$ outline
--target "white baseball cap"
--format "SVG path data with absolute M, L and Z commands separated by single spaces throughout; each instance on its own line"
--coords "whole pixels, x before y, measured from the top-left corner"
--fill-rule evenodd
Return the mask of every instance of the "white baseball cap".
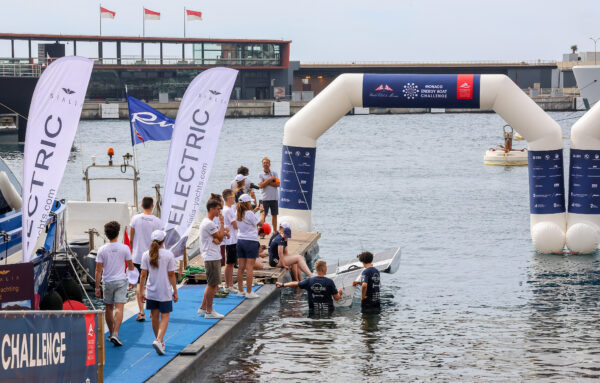
M 134 285 L 138 283 L 139 272 L 138 271 L 135 267 L 133 270 L 128 270 L 127 275 L 128 281 L 130 284 L 134 284 Z
M 244 203 L 247 202 L 252 202 L 252 198 L 247 194 L 243 194 L 239 197 L 239 201 Z
M 290 224 L 286 222 L 282 222 L 279 226 L 285 228 L 287 228 L 291 229 L 291 225 Z
M 246 176 L 241 174 L 237 174 L 234 181 L 239 182 L 246 179 L 248 177 Z
M 166 232 L 162 230 L 156 230 L 152 232 L 151 236 L 151 240 L 154 241 L 161 242 L 165 239 L 166 235 Z

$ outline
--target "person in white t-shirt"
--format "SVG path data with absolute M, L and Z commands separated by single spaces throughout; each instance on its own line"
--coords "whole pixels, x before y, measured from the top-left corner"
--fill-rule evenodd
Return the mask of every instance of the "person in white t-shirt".
M 163 247 L 166 236 L 165 232 L 161 230 L 156 230 L 151 233 L 151 244 L 149 250 L 143 253 L 141 267 L 142 270 L 140 278 L 141 291 L 145 292 L 141 299 L 146 302 L 146 308 L 151 310 L 152 326 L 156 338 L 151 344 L 159 355 L 165 355 L 165 348 L 164 337 L 168 326 L 170 314 L 173 308 L 172 303 L 178 301 L 178 297 L 175 274 L 177 267 L 173 253 Z
M 132 219 L 130 225 L 130 238 L 133 250 L 133 263 L 141 276 L 141 262 L 143 253 L 149 249 L 151 242 L 151 232 L 162 228 L 162 224 L 160 219 L 152 214 L 154 206 L 152 197 L 143 197 L 141 204 L 144 213 L 135 215 Z M 139 311 L 136 321 L 144 321 L 145 317 L 142 298 L 142 293 L 138 279 L 138 283 L 136 289 L 136 294 Z
M 277 227 L 278 206 L 279 198 L 279 193 L 278 189 L 280 186 L 280 181 L 277 173 L 270 168 L 271 163 L 269 157 L 264 157 L 262 161 L 263 173 L 259 174 L 259 182 L 258 186 L 260 187 L 262 195 L 262 200 L 259 202 L 263 205 L 266 214 L 271 214 L 272 218 L 272 227 L 274 231 Z
M 226 236 L 223 242 L 225 246 L 226 259 L 225 272 L 225 288 L 228 292 L 237 293 L 238 291 L 233 285 L 233 275 L 234 267 L 237 261 L 236 247 L 237 241 L 237 234 L 238 228 L 236 218 L 236 208 L 234 195 L 232 189 L 225 189 L 222 194 L 225 201 L 225 205 L 223 209 L 223 214 L 226 233 Z
M 251 196 L 244 194 L 240 196 L 239 201 L 236 207 L 236 218 L 238 229 L 238 240 L 236 248 L 239 264 L 237 276 L 238 286 L 238 296 L 244 296 L 247 298 L 258 298 L 258 295 L 252 291 L 253 283 L 253 272 L 256 259 L 259 255 L 260 246 L 258 235 L 258 227 L 263 225 L 265 218 L 265 214 L 261 204 L 253 210 L 251 204 Z M 246 272 L 246 293 L 244 293 L 243 284 L 243 277 L 244 269 Z M 261 217 L 259 220 L 254 213 L 260 209 Z
M 204 260 L 207 282 L 202 303 L 198 311 L 199 314 L 203 314 L 206 319 L 219 319 L 225 317 L 212 309 L 214 296 L 221 282 L 221 262 L 220 245 L 225 236 L 224 223 L 224 219 L 221 213 L 221 202 L 215 199 L 209 199 L 206 205 L 207 210 L 207 214 L 200 224 L 200 248 L 201 254 Z M 218 217 L 221 225 L 217 226 L 214 221 L 214 217 Z
M 128 284 L 125 269 L 125 263 L 129 270 L 134 270 L 130 248 L 122 243 L 117 242 L 120 229 L 120 224 L 114 220 L 104 225 L 104 233 L 110 242 L 100 247 L 97 254 L 96 261 L 95 279 L 96 283 L 95 295 L 100 298 L 100 282 L 102 279 L 103 285 L 103 295 L 106 311 L 105 319 L 109 330 L 109 335 L 108 340 L 112 342 L 115 346 L 122 346 L 118 334 L 123 318 L 123 310 L 126 300 L 126 296 Z

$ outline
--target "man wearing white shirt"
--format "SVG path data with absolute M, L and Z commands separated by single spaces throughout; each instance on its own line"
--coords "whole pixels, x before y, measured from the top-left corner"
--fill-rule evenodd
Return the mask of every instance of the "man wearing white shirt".
M 106 322 L 109 329 L 109 335 L 108 340 L 112 342 L 115 346 L 123 346 L 117 334 L 122 322 L 124 305 L 126 301 L 127 285 L 127 277 L 124 266 L 126 263 L 129 270 L 134 270 L 130 248 L 123 244 L 118 242 L 118 237 L 120 229 L 120 224 L 114 220 L 104 225 L 104 232 L 110 243 L 106 244 L 99 248 L 96 259 L 96 264 L 95 277 L 96 285 L 95 296 L 101 297 L 100 281 L 102 280 L 103 284 L 103 297 L 106 309 Z
M 215 292 L 216 292 L 221 281 L 221 262 L 220 245 L 225 236 L 224 225 L 224 219 L 221 213 L 221 202 L 215 199 L 209 199 L 206 205 L 207 209 L 207 215 L 202 221 L 200 227 L 201 238 L 200 239 L 200 248 L 201 254 L 204 260 L 207 280 L 207 286 L 204 293 L 202 304 L 198 311 L 199 314 L 204 314 L 205 318 L 210 319 L 219 319 L 225 316 L 214 311 L 212 306 Z M 213 220 L 218 216 L 220 223 L 218 227 Z
M 130 225 L 130 238 L 133 250 L 133 264 L 141 275 L 141 263 L 143 253 L 149 249 L 151 242 L 151 233 L 162 228 L 162 224 L 160 219 L 152 214 L 154 206 L 152 197 L 143 197 L 141 204 L 144 213 L 135 215 L 132 219 Z M 136 321 L 145 321 L 144 307 L 142 299 L 143 293 L 140 288 L 139 277 L 136 289 L 136 294 L 139 311 Z

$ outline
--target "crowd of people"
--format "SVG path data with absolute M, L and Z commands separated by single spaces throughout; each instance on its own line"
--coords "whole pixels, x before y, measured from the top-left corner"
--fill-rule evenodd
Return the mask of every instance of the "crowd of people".
M 268 258 L 269 266 L 289 269 L 294 281 L 277 286 L 299 287 L 308 291 L 309 311 L 333 312 L 333 299 L 340 300 L 343 291 L 336 289 L 333 281 L 326 277 L 327 267 L 323 260 L 315 263 L 316 277 L 311 271 L 302 255 L 288 253 L 288 241 L 292 236 L 292 228 L 287 222 L 281 222 L 278 227 L 278 201 L 280 181 L 276 172 L 270 169 L 270 159 L 266 157 L 262 161 L 263 171 L 258 178 L 258 185 L 248 181 L 249 169 L 243 166 L 239 168 L 230 188 L 223 190 L 221 194 L 212 193 L 206 204 L 206 215 L 200 223 L 200 253 L 204 261 L 207 283 L 198 313 L 209 319 L 219 319 L 225 317 L 213 308 L 213 299 L 221 284 L 221 267 L 225 265 L 224 276 L 224 291 L 249 299 L 260 298 L 253 288 L 254 269 L 264 267 L 261 258 Z M 123 308 L 126 301 L 127 288 L 136 287 L 136 297 L 139 310 L 136 321 L 145 322 L 144 304 L 150 312 L 155 339 L 152 344 L 158 354 L 165 355 L 164 339 L 173 305 L 178 299 L 175 271 L 177 267 L 173 253 L 164 247 L 166 235 L 162 227 L 161 220 L 153 215 L 154 203 L 152 197 L 144 197 L 141 204 L 142 212 L 132 218 L 130 225 L 131 248 L 117 241 L 120 230 L 120 224 L 114 221 L 105 224 L 104 231 L 109 242 L 97 251 L 96 281 L 103 281 L 103 289 L 96 283 L 96 296 L 101 297 L 102 291 L 106 310 L 106 320 L 109 330 L 108 340 L 116 346 L 123 345 L 118 334 L 123 318 Z M 360 284 L 362 288 L 362 308 L 375 309 L 379 308 L 379 272 L 372 265 L 373 254 L 366 252 L 358 255 L 365 268 Z M 274 230 L 267 246 L 260 246 L 259 237 L 270 234 L 270 227 L 264 223 L 269 212 Z M 234 270 L 237 264 L 237 288 L 233 282 Z M 261 198 L 257 201 L 254 190 L 261 190 Z M 124 263 L 130 271 L 128 276 L 125 271 Z M 309 278 L 303 280 L 302 272 Z

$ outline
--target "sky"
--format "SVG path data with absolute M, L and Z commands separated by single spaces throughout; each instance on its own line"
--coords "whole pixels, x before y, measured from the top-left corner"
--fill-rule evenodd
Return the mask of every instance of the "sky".
M 561 60 L 563 53 L 569 53 L 571 45 L 578 45 L 580 51 L 594 51 L 594 45 L 589 37 L 600 38 L 600 0 L 579 0 L 575 2 L 551 0 L 380 0 L 374 1 L 302 0 L 298 1 L 274 0 L 243 1 L 237 0 L 203 1 L 181 0 L 106 0 L 102 1 L 80 0 L 0 0 L 0 33 L 29 33 L 97 35 L 99 31 L 99 5 L 115 11 L 116 19 L 102 19 L 102 35 L 142 36 L 142 6 L 161 13 L 161 21 L 146 21 L 146 36 L 161 37 L 183 37 L 183 7 L 203 12 L 203 21 L 187 23 L 187 37 L 194 37 L 292 40 L 291 59 L 309 63 L 408 61 L 416 62 Z M 10 55 L 8 42 L 0 42 L 0 56 Z M 17 46 L 17 55 L 27 56 L 25 43 Z M 78 54 L 92 56 L 95 50 L 83 51 L 78 47 Z

